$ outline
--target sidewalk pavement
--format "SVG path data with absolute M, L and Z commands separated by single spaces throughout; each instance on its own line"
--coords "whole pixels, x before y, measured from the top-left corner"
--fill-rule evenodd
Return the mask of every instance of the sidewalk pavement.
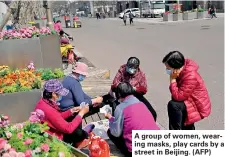
M 192 22 L 200 20 L 209 20 L 210 18 L 208 17 L 206 18 L 200 19 L 188 20 L 172 21 L 163 21 L 163 18 L 134 18 L 134 22 L 150 23 L 179 23 Z M 224 13 L 218 13 L 215 15 L 219 18 L 224 18 Z M 113 20 L 122 21 L 122 19 L 118 18 L 106 18 L 106 20 Z

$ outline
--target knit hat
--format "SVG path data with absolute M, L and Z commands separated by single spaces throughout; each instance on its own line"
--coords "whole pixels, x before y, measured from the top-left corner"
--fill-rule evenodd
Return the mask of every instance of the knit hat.
M 48 91 L 48 92 L 52 92 L 56 93 L 61 96 L 65 96 L 70 92 L 65 88 L 64 88 L 61 82 L 56 79 L 52 79 L 47 81 L 46 81 L 44 85 L 44 89 Z
M 72 66 L 72 72 L 86 76 L 88 75 L 88 66 L 86 64 L 79 62 L 76 63 L 76 64 Z

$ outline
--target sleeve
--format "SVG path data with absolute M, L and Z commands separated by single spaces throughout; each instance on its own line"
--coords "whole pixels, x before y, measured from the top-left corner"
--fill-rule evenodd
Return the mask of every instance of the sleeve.
M 146 77 L 144 73 L 142 73 L 140 78 L 138 86 L 136 88 L 136 92 L 142 94 L 146 94 L 147 92 L 147 81 Z
M 63 133 L 70 134 L 82 123 L 82 119 L 81 116 L 77 115 L 73 120 L 72 122 L 68 122 L 65 120 L 64 120 L 62 116 L 58 116 L 54 115 L 53 116 L 49 116 L 48 119 L 48 120 L 53 126 L 54 127 L 59 131 Z M 52 114 L 51 112 L 50 114 Z
M 120 68 L 117 73 L 115 77 L 114 78 L 111 88 L 112 90 L 116 88 L 119 83 L 121 82 L 123 73 L 122 72 L 121 68 Z
M 81 104 L 83 102 L 90 104 L 92 103 L 90 102 L 92 102 L 90 97 L 85 96 L 86 94 L 84 93 L 82 88 L 79 82 L 76 82 L 76 84 L 72 86 L 71 87 L 71 91 L 75 100 L 75 101 L 77 104 Z
M 187 76 L 186 77 L 184 81 L 183 81 L 181 86 L 178 89 L 177 84 L 176 82 L 171 83 L 170 86 L 170 90 L 172 97 L 175 101 L 183 101 L 188 99 L 188 98 L 192 93 L 196 87 L 197 83 L 198 83 L 196 77 L 192 74 Z
M 114 113 L 115 117 L 113 117 L 110 119 L 109 120 L 109 126 L 111 134 L 116 137 L 120 137 L 122 135 L 123 127 L 124 116 L 122 110 L 118 107 L 117 107 Z
M 61 113 L 61 116 L 65 119 L 67 119 L 69 117 L 73 115 L 73 114 L 70 109 L 66 111 Z

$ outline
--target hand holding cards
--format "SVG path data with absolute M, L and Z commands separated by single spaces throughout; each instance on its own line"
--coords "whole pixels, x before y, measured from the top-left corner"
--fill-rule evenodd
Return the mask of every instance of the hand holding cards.
M 79 114 L 82 118 L 86 113 L 90 112 L 89 111 L 89 104 L 87 104 L 84 102 L 83 101 L 80 105 L 81 108 Z

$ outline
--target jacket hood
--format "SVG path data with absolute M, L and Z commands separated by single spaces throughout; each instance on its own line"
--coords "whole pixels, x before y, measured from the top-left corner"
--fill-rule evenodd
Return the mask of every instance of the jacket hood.
M 188 72 L 194 71 L 198 71 L 199 67 L 197 63 L 194 61 L 189 59 L 185 59 L 185 65 L 183 71 Z

